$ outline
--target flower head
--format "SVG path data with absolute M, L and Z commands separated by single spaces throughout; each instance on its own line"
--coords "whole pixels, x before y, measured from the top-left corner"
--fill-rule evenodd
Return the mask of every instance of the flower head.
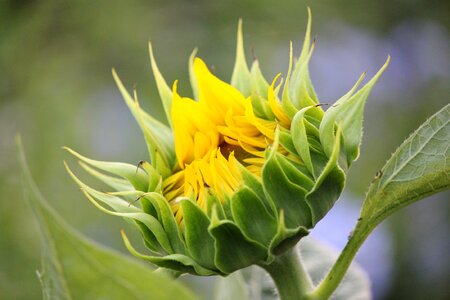
M 193 54 L 189 60 L 190 76 L 194 99 L 179 95 L 176 80 L 171 89 L 158 70 L 150 44 L 150 58 L 157 85 L 165 110 L 169 126 L 159 122 L 140 108 L 136 92 L 130 96 L 114 70 L 113 75 L 126 102 L 142 129 L 149 149 L 150 159 L 139 163 L 139 169 L 130 164 L 95 161 L 67 149 L 80 159 L 82 167 L 112 188 L 114 192 L 102 193 L 84 184 L 68 169 L 87 197 L 100 209 L 108 213 L 133 220 L 141 230 L 146 245 L 153 255 L 144 255 L 136 252 L 124 234 L 125 243 L 131 252 L 159 266 L 200 275 L 227 274 L 252 264 L 270 263 L 275 256 L 296 244 L 331 208 L 341 193 L 345 183 L 345 172 L 357 157 L 361 138 L 362 114 L 366 98 L 374 84 L 389 62 L 362 88 L 356 92 L 363 75 L 350 91 L 324 112 L 310 81 L 308 64 L 315 45 L 310 42 L 311 17 L 301 53 L 294 66 L 291 44 L 289 68 L 283 84 L 277 75 L 270 84 L 264 79 L 256 59 L 249 70 L 244 56 L 241 23 L 239 25 L 235 66 L 230 84 L 216 77 L 202 60 Z M 111 210 L 99 204 L 106 204 Z

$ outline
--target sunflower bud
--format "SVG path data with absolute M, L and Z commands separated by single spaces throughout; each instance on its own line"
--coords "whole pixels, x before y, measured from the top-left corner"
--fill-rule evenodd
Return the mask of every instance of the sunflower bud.
M 204 62 L 193 54 L 189 60 L 189 73 L 195 99 L 179 96 L 176 81 L 170 89 L 159 70 L 150 44 L 150 60 L 169 126 L 158 121 L 140 108 L 136 91 L 130 96 L 114 70 L 113 75 L 127 104 L 142 129 L 149 151 L 149 159 L 139 163 L 139 167 L 127 164 L 91 160 L 69 149 L 81 162 L 81 166 L 89 173 L 107 184 L 114 191 L 107 193 L 99 192 L 80 181 L 67 166 L 68 171 L 91 202 L 106 213 L 130 219 L 138 226 L 151 255 L 138 254 L 123 233 L 126 246 L 135 255 L 161 267 L 198 275 L 227 274 L 253 264 L 268 264 L 277 256 L 293 246 L 328 213 L 344 188 L 346 177 L 345 173 L 358 155 L 361 138 L 363 107 L 371 89 L 389 62 L 360 90 L 356 91 L 363 75 L 351 90 L 325 111 L 318 100 L 310 79 L 308 65 L 315 46 L 310 41 L 311 19 L 310 15 L 303 47 L 294 66 L 292 44 L 290 48 L 289 70 L 283 84 L 279 75 L 269 84 L 265 79 L 255 59 L 250 69 L 246 63 L 240 21 L 238 31 L 236 61 L 230 85 L 210 73 Z

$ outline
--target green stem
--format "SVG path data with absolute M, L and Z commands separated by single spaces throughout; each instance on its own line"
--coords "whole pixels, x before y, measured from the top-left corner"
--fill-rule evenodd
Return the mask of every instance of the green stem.
M 347 271 L 357 252 L 368 236 L 372 231 L 374 227 L 371 228 L 365 224 L 358 222 L 345 247 L 329 272 L 316 289 L 306 295 L 305 299 L 310 300 L 324 300 L 329 298 L 339 285 L 343 279 Z
M 303 299 L 303 296 L 312 289 L 312 283 L 307 272 L 305 270 L 301 262 L 299 254 L 297 249 L 294 247 L 276 257 L 272 263 L 268 265 L 259 265 L 268 272 L 274 281 L 278 291 L 281 300 L 296 300 Z

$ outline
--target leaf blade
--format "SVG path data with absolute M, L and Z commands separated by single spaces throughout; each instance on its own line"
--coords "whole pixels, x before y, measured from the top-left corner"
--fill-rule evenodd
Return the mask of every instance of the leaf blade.
M 154 274 L 152 270 L 110 249 L 104 248 L 85 238 L 78 232 L 66 224 L 48 204 L 38 190 L 32 178 L 23 153 L 20 139 L 18 139 L 19 157 L 23 175 L 26 195 L 41 228 L 44 250 L 43 264 L 44 272 L 39 275 L 43 286 L 45 299 L 86 299 L 95 297 L 97 299 L 105 298 L 110 299 L 172 299 L 181 295 L 187 299 L 197 299 L 191 292 L 179 284 L 160 275 Z
M 372 182 L 362 210 L 361 217 L 370 219 L 378 223 L 397 210 L 427 196 L 449 188 L 450 184 L 450 104 L 448 104 L 422 124 L 396 151 L 381 170 L 379 176 Z

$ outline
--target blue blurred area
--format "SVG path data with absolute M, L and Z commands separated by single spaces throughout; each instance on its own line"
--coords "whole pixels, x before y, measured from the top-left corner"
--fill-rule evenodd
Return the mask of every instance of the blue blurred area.
M 151 38 L 160 68 L 169 83 L 179 78 L 181 93 L 188 94 L 187 58 L 196 46 L 200 54 L 222 79 L 229 80 L 233 63 L 237 20 L 242 16 L 248 57 L 257 56 L 268 80 L 287 70 L 289 40 L 293 41 L 298 53 L 306 23 L 306 5 L 313 9 L 313 30 L 317 43 L 311 66 L 311 77 L 322 102 L 333 102 L 349 89 L 364 70 L 373 75 L 390 53 L 392 63 L 375 88 L 367 104 L 363 145 L 360 159 L 351 170 L 346 195 L 312 233 L 341 248 L 356 218 L 368 184 L 396 147 L 421 123 L 450 100 L 450 2 L 435 0 L 359 1 L 355 0 L 329 1 L 226 1 L 112 1 L 2 0 L 0 7 L 0 173 L 0 299 L 33 299 L 39 297 L 40 289 L 35 270 L 39 268 L 39 242 L 35 223 L 22 197 L 13 139 L 17 132 L 22 134 L 31 168 L 42 191 L 68 222 L 103 244 L 125 251 L 118 233 L 120 228 L 128 228 L 125 222 L 99 213 L 82 196 L 61 166 L 64 159 L 76 168 L 76 162 L 59 148 L 65 144 L 93 158 L 133 163 L 146 158 L 146 150 L 138 128 L 121 99 L 110 74 L 111 67 L 115 67 L 128 88 L 136 85 L 142 104 L 148 111 L 162 119 L 162 110 L 150 70 L 146 43 Z M 447 192 L 402 210 L 376 230 L 357 258 L 371 275 L 375 299 L 449 299 L 450 265 L 450 196 Z

